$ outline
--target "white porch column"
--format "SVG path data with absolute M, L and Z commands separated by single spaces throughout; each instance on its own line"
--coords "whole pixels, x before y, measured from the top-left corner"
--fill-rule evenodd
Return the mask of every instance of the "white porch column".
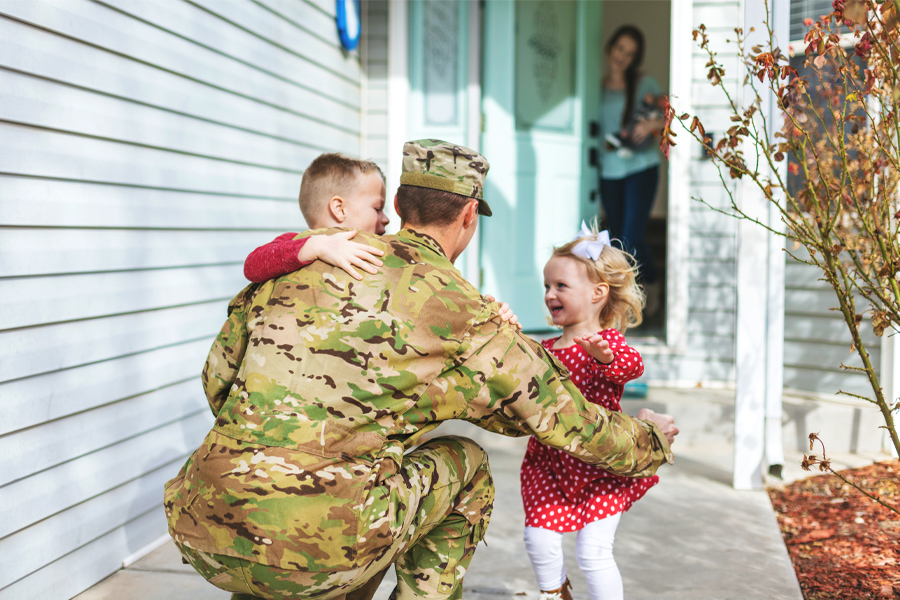
M 748 220 L 739 220 L 736 283 L 737 312 L 736 321 L 736 371 L 735 428 L 733 484 L 736 489 L 758 489 L 762 487 L 764 464 L 779 465 L 783 462 L 781 414 L 783 379 L 784 299 L 784 271 L 783 240 Z M 779 223 L 778 215 L 755 184 L 746 179 L 740 181 L 737 190 L 738 200 L 743 211 L 750 216 L 773 226 Z M 766 18 L 766 5 L 762 2 L 744 0 L 744 30 L 748 37 L 746 47 L 762 42 L 767 37 L 763 25 Z M 787 44 L 789 5 L 787 0 L 770 0 L 773 24 L 780 43 Z M 770 125 L 769 136 L 780 127 L 780 114 L 771 98 L 766 98 L 762 106 Z M 743 91 L 745 106 L 753 100 L 753 92 L 748 86 Z M 748 164 L 752 164 L 755 149 L 747 145 L 745 153 Z M 755 33 L 749 33 L 750 27 L 755 27 Z
M 765 436 L 767 351 L 768 255 L 768 234 L 763 228 L 746 220 L 739 220 L 738 225 L 738 247 L 736 277 L 736 349 L 735 353 L 736 371 L 735 422 L 733 484 L 736 489 L 761 489 Z M 751 183 L 741 181 L 738 187 L 740 206 L 746 214 L 765 220 L 767 212 L 766 201 L 762 193 Z

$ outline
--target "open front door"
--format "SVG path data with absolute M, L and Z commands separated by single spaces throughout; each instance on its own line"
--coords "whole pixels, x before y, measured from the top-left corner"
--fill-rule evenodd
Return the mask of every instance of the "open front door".
M 483 290 L 509 303 L 529 332 L 548 328 L 543 302 L 543 268 L 554 246 L 572 239 L 582 220 L 597 214 L 597 203 L 590 198 L 596 186 L 596 170 L 589 162 L 591 139 L 585 134 L 598 100 L 597 79 L 599 54 L 600 2 L 567 0 L 514 1 L 488 1 L 484 10 L 483 100 L 484 128 L 481 148 L 492 166 L 484 189 L 494 216 L 482 219 L 481 260 L 484 275 Z

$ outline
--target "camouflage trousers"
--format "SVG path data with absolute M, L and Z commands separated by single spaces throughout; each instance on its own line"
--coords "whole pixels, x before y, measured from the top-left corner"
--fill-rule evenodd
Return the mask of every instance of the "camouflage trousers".
M 391 596 L 392 600 L 412 600 L 421 598 L 454 600 L 462 597 L 462 579 L 488 524 L 493 503 L 494 489 L 486 455 L 483 449 L 467 438 L 448 436 L 433 439 L 405 455 L 399 472 L 384 482 L 386 494 L 371 494 L 375 498 L 382 497 L 393 506 L 383 506 L 394 514 L 393 543 L 384 555 L 359 570 L 334 574 L 287 570 L 248 561 L 244 559 L 200 551 L 178 544 L 183 556 L 203 577 L 221 589 L 233 592 L 232 600 L 271 599 L 362 600 L 371 599 L 388 566 L 394 564 L 398 582 Z

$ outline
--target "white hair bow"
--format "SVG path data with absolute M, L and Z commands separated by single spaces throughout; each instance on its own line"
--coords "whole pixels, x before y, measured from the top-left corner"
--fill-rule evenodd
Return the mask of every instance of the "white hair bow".
M 575 255 L 586 259 L 597 260 L 600 256 L 604 247 L 611 245 L 608 229 L 595 234 L 592 230 L 587 227 L 586 223 L 582 221 L 581 229 L 573 239 L 573 241 L 582 238 L 589 238 L 582 241 L 575 246 L 572 251 Z

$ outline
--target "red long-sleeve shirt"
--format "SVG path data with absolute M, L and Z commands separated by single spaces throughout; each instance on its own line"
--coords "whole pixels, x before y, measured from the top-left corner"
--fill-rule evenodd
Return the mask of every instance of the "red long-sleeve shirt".
M 277 237 L 271 242 L 257 248 L 249 254 L 244 263 L 244 276 L 253 283 L 260 283 L 297 270 L 307 265 L 312 261 L 302 262 L 298 259 L 298 253 L 310 237 L 295 239 L 298 234 L 293 232 L 288 232 Z

